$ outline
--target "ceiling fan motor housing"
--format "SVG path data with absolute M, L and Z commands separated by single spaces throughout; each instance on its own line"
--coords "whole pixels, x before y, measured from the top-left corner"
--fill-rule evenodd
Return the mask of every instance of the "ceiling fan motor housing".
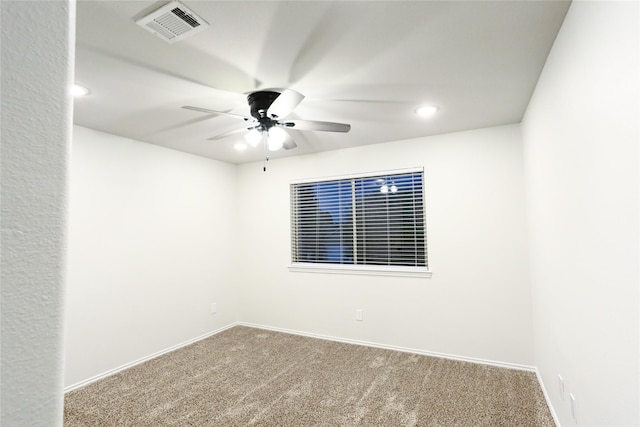
M 280 94 L 279 92 L 269 91 L 258 91 L 252 93 L 247 96 L 247 100 L 250 107 L 250 112 L 251 116 L 258 120 L 265 117 L 267 111 L 273 102 Z M 263 115 L 261 115 L 260 111 L 263 111 Z

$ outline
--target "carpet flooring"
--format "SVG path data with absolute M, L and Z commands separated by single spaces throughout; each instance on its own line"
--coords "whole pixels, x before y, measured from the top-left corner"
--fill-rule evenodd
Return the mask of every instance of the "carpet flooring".
M 82 426 L 330 426 L 542 426 L 555 426 L 534 373 L 330 341 L 240 326 L 236 326 L 220 333 L 68 393 L 65 397 L 64 425 L 69 427 Z

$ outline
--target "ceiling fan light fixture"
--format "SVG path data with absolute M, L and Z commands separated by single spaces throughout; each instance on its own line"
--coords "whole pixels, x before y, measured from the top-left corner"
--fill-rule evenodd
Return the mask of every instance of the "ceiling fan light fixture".
M 270 151 L 276 151 L 282 148 L 287 135 L 283 129 L 276 127 L 271 127 L 268 132 L 268 147 Z
M 283 147 L 283 143 L 281 142 L 276 141 L 278 140 L 269 139 L 268 142 L 268 147 L 269 151 L 276 151 L 282 148 Z
M 439 110 L 439 107 L 435 105 L 424 105 L 419 107 L 415 110 L 416 114 L 422 117 L 430 117 L 434 114 Z
M 247 132 L 244 136 L 244 137 L 248 144 L 253 147 L 257 147 L 258 145 L 262 140 L 262 133 L 258 130 L 254 128 Z

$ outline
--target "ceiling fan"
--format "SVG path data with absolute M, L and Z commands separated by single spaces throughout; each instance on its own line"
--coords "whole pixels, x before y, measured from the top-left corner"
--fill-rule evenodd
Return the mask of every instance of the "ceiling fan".
M 231 136 L 245 133 L 245 139 L 250 146 L 257 147 L 262 141 L 266 150 L 275 151 L 281 148 L 288 150 L 298 146 L 284 129 L 288 128 L 305 131 L 349 132 L 351 125 L 342 123 L 304 120 L 283 120 L 291 114 L 304 98 L 299 92 L 289 89 L 280 92 L 267 90 L 252 92 L 247 97 L 251 117 L 246 117 L 241 115 L 191 106 L 183 106 L 182 108 L 205 113 L 230 116 L 236 118 L 241 119 L 245 122 L 241 128 L 233 130 L 208 138 L 208 140 L 218 140 Z

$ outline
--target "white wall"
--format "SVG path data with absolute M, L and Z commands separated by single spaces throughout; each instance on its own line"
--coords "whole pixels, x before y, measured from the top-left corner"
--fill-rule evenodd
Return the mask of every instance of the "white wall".
M 64 250 L 66 219 L 66 171 L 71 140 L 72 102 L 69 90 L 73 77 L 73 53 L 75 6 L 65 1 L 49 2 L 19 2 L 1 1 L 1 34 L 2 135 L 1 160 L 2 204 L 1 327 L 1 384 L 2 406 L 0 424 L 4 426 L 62 426 L 62 384 L 62 344 L 64 269 Z M 46 31 L 33 31 L 33 28 L 46 28 Z
M 76 126 L 74 130 L 71 169 L 66 328 L 66 386 L 71 385 L 212 331 L 236 321 L 234 252 L 237 232 L 235 223 L 236 169 L 231 165 Z M 211 302 L 217 302 L 218 314 L 210 314 Z
M 270 162 L 266 174 L 259 163 L 239 166 L 238 203 L 240 252 L 242 304 L 240 318 L 246 322 L 337 337 L 515 364 L 532 365 L 532 329 L 527 257 L 522 148 L 519 125 L 513 125 L 289 158 Z M 289 180 L 401 168 L 425 166 L 428 255 L 432 279 L 288 272 L 290 252 Z M 364 309 L 364 322 L 355 322 L 356 308 Z
M 562 425 L 574 425 L 567 396 L 560 397 L 557 374 L 564 376 L 566 393 L 573 393 L 577 403 L 577 423 L 581 425 L 604 426 L 614 425 L 639 426 L 639 262 L 638 159 L 640 98 L 638 57 L 640 52 L 638 25 L 638 2 L 591 2 L 575 1 L 570 8 L 542 74 L 523 122 L 529 207 L 535 344 L 535 361 Z

